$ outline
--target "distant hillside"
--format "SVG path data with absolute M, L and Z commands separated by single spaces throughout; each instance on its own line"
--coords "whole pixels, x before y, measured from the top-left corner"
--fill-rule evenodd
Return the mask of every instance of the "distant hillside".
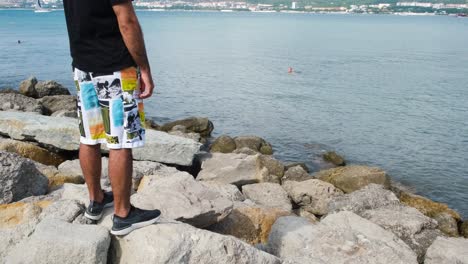
M 414 2 L 411 0 L 399 0 L 401 1 L 393 0 L 295 0 L 301 6 L 309 6 L 309 5 L 318 7 L 339 6 L 343 6 L 347 7 L 351 5 L 367 5 L 372 4 L 387 3 L 394 4 L 398 2 Z M 252 3 L 257 3 L 272 4 L 276 5 L 280 4 L 291 5 L 292 0 L 247 0 L 247 2 Z M 416 2 L 434 3 L 457 4 L 468 4 L 468 0 L 425 0 L 423 1 L 413 1 Z

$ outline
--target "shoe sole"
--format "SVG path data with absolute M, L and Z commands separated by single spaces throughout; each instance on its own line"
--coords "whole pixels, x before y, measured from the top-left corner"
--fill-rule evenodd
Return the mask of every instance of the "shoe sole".
M 97 221 L 101 219 L 103 214 L 104 210 L 100 213 L 102 214 L 96 215 L 92 215 L 88 214 L 85 210 L 84 216 L 89 219 L 92 220 Z M 103 209 L 108 208 L 113 206 L 115 204 L 112 202 L 107 204 L 105 204 Z
M 160 216 L 150 220 L 133 224 L 130 226 L 126 228 L 119 230 L 112 230 L 109 232 L 113 235 L 120 236 L 126 235 L 135 230 L 140 228 L 148 226 L 155 223 L 159 220 Z

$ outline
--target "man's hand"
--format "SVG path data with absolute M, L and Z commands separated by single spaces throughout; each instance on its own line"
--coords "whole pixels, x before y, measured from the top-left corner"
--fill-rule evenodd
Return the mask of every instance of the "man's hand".
M 140 90 L 141 88 L 140 98 L 143 99 L 150 97 L 153 93 L 154 85 L 148 60 L 142 31 L 136 15 L 131 0 L 127 1 L 123 1 L 117 4 L 113 5 L 113 9 L 118 21 L 120 30 L 121 33 L 126 46 L 135 62 L 140 68 L 141 77 L 140 82 Z
M 154 86 L 153 80 L 152 77 L 150 70 L 146 69 L 141 69 L 140 72 L 141 73 L 140 80 L 140 88 L 141 92 L 139 98 L 141 99 L 145 99 L 151 97 L 153 92 Z

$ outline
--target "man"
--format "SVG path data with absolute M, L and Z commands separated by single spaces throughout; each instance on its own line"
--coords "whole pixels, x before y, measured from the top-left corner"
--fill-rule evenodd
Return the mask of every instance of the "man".
M 113 226 L 110 232 L 115 235 L 125 235 L 133 230 L 156 222 L 160 214 L 160 210 L 144 210 L 133 207 L 130 203 L 132 172 L 132 148 L 143 147 L 145 138 L 143 104 L 142 99 L 151 97 L 154 87 L 141 29 L 130 0 L 63 0 L 69 37 L 74 75 L 78 98 L 77 108 L 81 135 L 79 157 L 81 166 L 89 192 L 90 203 L 85 212 L 86 217 L 93 220 L 100 220 L 104 208 L 114 206 Z M 109 174 L 113 192 L 104 192 L 100 187 L 101 167 L 100 143 L 106 143 L 109 150 Z

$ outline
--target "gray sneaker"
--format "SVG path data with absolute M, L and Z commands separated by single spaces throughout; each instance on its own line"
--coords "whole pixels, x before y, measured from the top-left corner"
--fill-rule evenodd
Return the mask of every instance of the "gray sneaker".
M 131 232 L 136 229 L 141 228 L 153 224 L 158 221 L 162 211 L 156 209 L 154 210 L 145 210 L 141 209 L 131 206 L 131 208 L 127 216 L 128 217 L 123 218 L 115 215 L 113 217 L 113 225 L 110 233 L 114 235 L 121 236 L 125 235 Z
M 103 214 L 103 211 L 105 208 L 112 207 L 114 204 L 113 192 L 104 192 L 103 200 L 101 203 L 94 201 L 90 201 L 89 205 L 86 209 L 84 216 L 89 219 L 94 220 L 96 221 L 101 219 Z

